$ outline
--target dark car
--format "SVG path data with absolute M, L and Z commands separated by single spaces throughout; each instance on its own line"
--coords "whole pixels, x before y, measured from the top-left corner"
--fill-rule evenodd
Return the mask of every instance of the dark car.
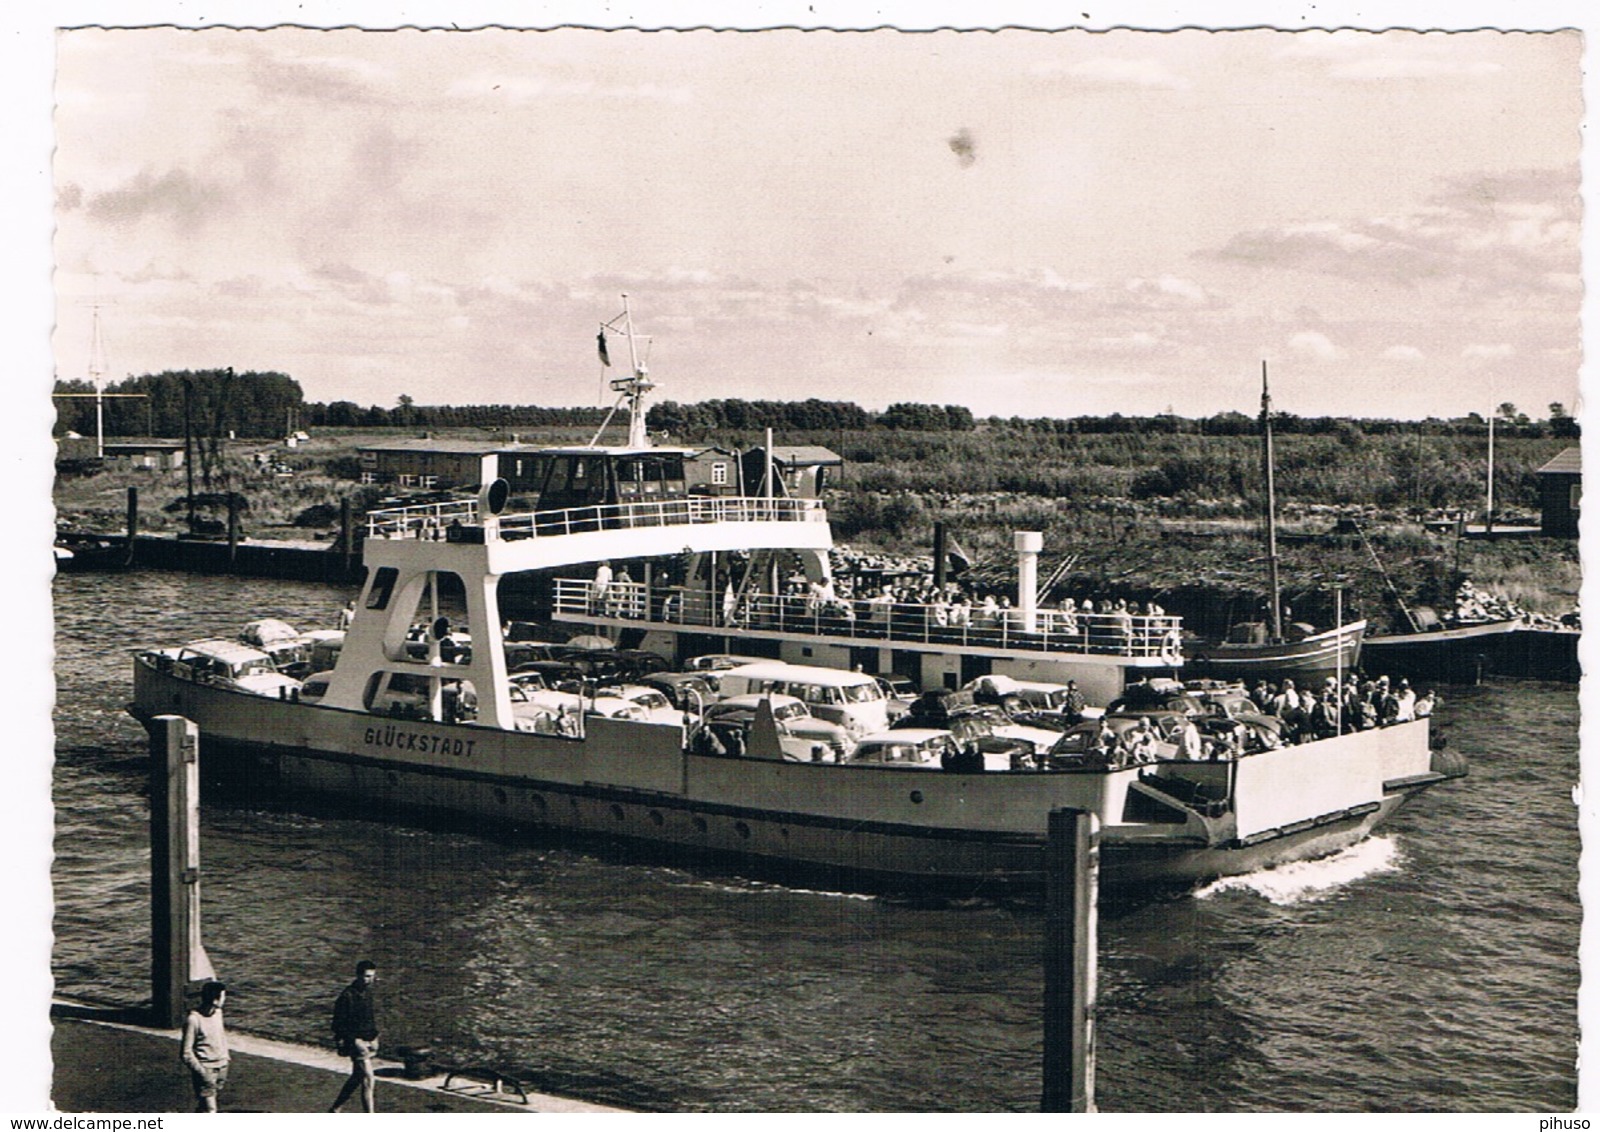
M 1035 750 L 1034 744 L 1025 740 L 1007 737 L 995 733 L 993 721 L 977 710 L 952 714 L 947 727 L 956 743 L 963 748 L 973 745 L 985 756 L 996 755 L 1021 757 L 1032 756 Z
M 510 676 L 514 679 L 520 675 L 536 674 L 548 689 L 581 693 L 586 689 L 588 682 L 586 675 L 580 667 L 559 660 L 528 661 L 511 669 Z
M 669 671 L 673 667 L 667 659 L 652 651 L 641 649 L 618 649 L 613 651 L 613 655 L 619 660 L 632 665 L 629 681 L 637 683 L 645 676 Z
M 669 663 L 657 654 L 645 650 L 589 649 L 559 645 L 553 653 L 557 659 L 580 668 L 591 679 L 603 682 L 637 682 L 639 677 L 668 669 Z
M 1135 683 L 1125 688 L 1123 694 L 1111 702 L 1106 709 L 1107 714 L 1178 711 L 1191 716 L 1198 716 L 1204 713 L 1204 706 L 1199 698 L 1191 694 L 1180 685 Z
M 503 649 L 507 668 L 511 669 L 530 662 L 556 659 L 551 644 L 507 639 L 504 644 Z
M 693 711 L 710 703 L 716 698 L 709 683 L 698 674 L 690 673 L 658 672 L 638 677 L 637 683 L 661 691 L 680 710 Z
M 974 707 L 977 702 L 972 692 L 946 689 L 929 689 L 912 701 L 906 714 L 893 722 L 892 727 L 904 729 L 913 728 L 947 729 L 952 714 Z

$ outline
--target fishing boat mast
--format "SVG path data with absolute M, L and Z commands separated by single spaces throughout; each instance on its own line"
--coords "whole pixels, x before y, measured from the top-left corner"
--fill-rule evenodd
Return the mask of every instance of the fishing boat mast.
M 1488 429 L 1486 491 L 1485 533 L 1492 533 L 1494 518 L 1494 444 L 1495 420 L 1499 409 L 1491 405 L 1491 410 L 1488 416 Z
M 1268 556 L 1271 596 L 1271 623 L 1273 639 L 1282 641 L 1283 635 L 1278 554 L 1276 540 L 1276 518 L 1274 476 L 1274 465 L 1271 424 L 1271 402 L 1268 389 L 1267 364 L 1263 359 L 1261 410 L 1264 470 L 1266 486 L 1266 512 Z

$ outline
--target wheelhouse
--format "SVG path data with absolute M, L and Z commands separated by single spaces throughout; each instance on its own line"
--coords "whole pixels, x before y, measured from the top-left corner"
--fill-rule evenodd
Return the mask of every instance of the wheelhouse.
M 548 450 L 539 455 L 540 466 L 534 474 L 540 512 L 687 498 L 688 492 L 684 465 L 689 450 L 664 448 L 624 449 L 586 447 Z

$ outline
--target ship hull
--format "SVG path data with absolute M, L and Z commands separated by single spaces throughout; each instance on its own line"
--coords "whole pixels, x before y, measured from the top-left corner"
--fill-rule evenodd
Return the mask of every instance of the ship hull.
M 201 735 L 201 774 L 210 798 L 254 807 L 295 810 L 337 808 L 376 820 L 451 824 L 552 842 L 631 842 L 651 858 L 720 860 L 761 875 L 802 876 L 831 887 L 974 891 L 1041 886 L 1048 813 L 1057 808 L 1087 809 L 1101 817 L 1101 877 L 1107 887 L 1184 883 L 1327 853 L 1360 839 L 1412 794 L 1442 777 L 1431 773 L 1425 723 L 1332 739 L 1327 753 L 1290 748 L 1220 764 L 1165 764 L 1162 771 L 1240 791 L 1229 812 L 1205 815 L 1174 804 L 1153 821 L 1125 819 L 1150 797 L 1151 767 L 1106 772 L 951 774 L 940 772 L 712 757 L 685 752 L 677 726 L 593 720 L 583 741 L 473 726 L 404 720 L 290 702 L 189 682 L 137 660 L 133 713 L 145 721 L 162 714 L 195 720 Z
M 1479 683 L 1484 676 L 1498 671 L 1514 632 L 1521 624 L 1521 620 L 1510 619 L 1427 632 L 1370 637 L 1363 644 L 1368 669 L 1372 672 L 1405 677 L 1420 683 Z
M 1301 686 L 1354 670 L 1361 659 L 1366 622 L 1356 622 L 1337 629 L 1311 635 L 1298 640 L 1257 644 L 1220 643 L 1194 646 L 1184 671 L 1197 675 L 1239 681 L 1266 679 L 1276 682 L 1288 677 Z

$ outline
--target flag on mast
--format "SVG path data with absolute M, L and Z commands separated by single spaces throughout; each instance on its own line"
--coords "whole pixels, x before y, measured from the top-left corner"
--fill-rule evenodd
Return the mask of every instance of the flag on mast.
M 605 332 L 603 326 L 597 336 L 597 340 L 598 356 L 603 365 L 609 367 L 611 363 L 609 359 Z

